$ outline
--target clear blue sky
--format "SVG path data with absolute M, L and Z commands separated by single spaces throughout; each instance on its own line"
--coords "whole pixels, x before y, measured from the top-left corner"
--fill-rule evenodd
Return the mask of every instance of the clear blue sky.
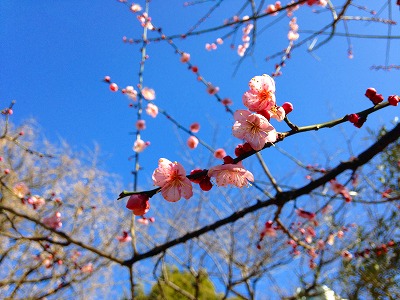
M 92 148 L 94 143 L 98 143 L 102 150 L 103 167 L 121 176 L 126 189 L 130 188 L 132 166 L 127 159 L 133 154 L 132 147 L 134 139 L 129 133 L 135 131 L 136 111 L 128 107 L 129 102 L 124 95 L 112 93 L 101 79 L 107 74 L 122 87 L 137 84 L 140 58 L 140 46 L 123 44 L 122 36 L 139 38 L 143 31 L 134 15 L 116 0 L 22 1 L 1 0 L 0 5 L 0 101 L 2 109 L 12 100 L 16 100 L 13 119 L 17 124 L 32 116 L 40 124 L 46 137 L 55 142 L 62 138 L 77 150 Z M 278 105 L 290 100 L 296 108 L 289 118 L 298 125 L 307 125 L 322 122 L 367 108 L 371 106 L 364 94 L 366 88 L 372 86 L 385 96 L 399 92 L 400 71 L 371 71 L 369 66 L 385 64 L 386 42 L 381 40 L 352 39 L 354 55 L 353 60 L 347 59 L 347 43 L 343 37 L 336 37 L 312 56 L 303 47 L 295 50 L 283 71 L 283 76 L 276 79 Z M 144 85 L 155 89 L 157 97 L 154 103 L 165 109 L 185 126 L 197 120 L 202 126 L 199 136 L 216 148 L 223 147 L 233 156 L 233 149 L 226 146 L 240 143 L 231 134 L 233 119 L 216 100 L 205 92 L 205 88 L 179 59 L 167 43 L 150 43 L 147 49 L 150 57 L 145 66 Z M 220 87 L 221 98 L 229 97 L 234 101 L 233 110 L 244 108 L 240 99 L 246 90 L 248 82 L 254 75 L 271 74 L 278 58 L 266 63 L 265 57 L 287 46 L 288 18 L 258 36 L 255 54 L 244 61 L 235 77 L 232 76 L 238 59 L 236 52 L 231 50 L 229 39 L 215 51 L 207 52 L 203 46 L 226 34 L 226 30 L 175 41 L 180 49 L 190 53 L 193 64 L 197 65 L 205 78 Z M 183 151 L 174 126 L 161 115 L 154 120 L 146 115 L 147 128 L 143 133 L 143 139 L 151 141 L 151 146 L 140 156 L 145 171 L 139 176 L 142 188 L 151 188 L 150 177 L 160 157 L 179 161 Z M 184 1 L 168 1 L 152 0 L 150 14 L 156 26 L 160 26 L 167 35 L 186 32 L 201 17 L 215 1 L 189 7 L 182 6 Z M 319 143 L 332 152 L 345 147 L 343 137 L 338 137 L 338 130 L 332 132 L 325 130 L 293 137 L 278 145 L 301 159 L 313 161 Z M 223 20 L 234 15 L 244 1 L 229 0 L 224 2 L 211 18 L 199 28 L 203 29 L 222 24 Z M 300 29 L 320 29 L 321 20 L 311 18 L 310 7 L 302 7 L 296 14 Z M 370 117 L 366 125 L 374 128 L 389 121 L 399 114 L 399 108 L 390 107 Z M 351 33 L 386 34 L 387 25 L 348 23 Z M 400 65 L 399 41 L 393 40 L 388 63 Z M 278 173 L 286 169 L 265 151 L 272 172 Z M 357 140 L 367 134 L 346 123 L 342 128 L 350 136 L 357 130 Z M 205 155 L 206 151 L 197 148 L 191 152 L 194 156 Z M 284 124 L 272 123 L 279 130 L 287 130 Z M 393 18 L 399 21 L 399 10 L 393 10 Z M 399 36 L 399 29 L 395 25 L 391 34 Z M 184 133 L 177 133 L 185 143 L 188 136 Z M 270 22 L 260 19 L 259 28 Z M 320 13 L 317 18 L 324 18 L 329 13 Z M 337 32 L 345 32 L 340 24 Z M 208 167 L 205 159 L 202 167 Z M 359 13 L 354 9 L 349 12 Z M 214 128 L 218 129 L 215 137 Z
M 13 99 L 17 101 L 14 120 L 18 122 L 29 117 L 35 118 L 42 127 L 45 136 L 54 141 L 62 137 L 79 150 L 98 142 L 101 147 L 106 168 L 123 176 L 126 183 L 130 182 L 130 166 L 127 159 L 132 153 L 133 137 L 128 134 L 135 129 L 136 112 L 128 107 L 128 102 L 123 95 L 111 93 L 101 79 L 107 74 L 121 86 L 136 85 L 140 58 L 139 47 L 122 43 L 122 36 L 139 38 L 142 30 L 134 15 L 123 5 L 114 0 L 90 1 L 16 1 L 3 0 L 0 4 L 0 56 L 1 62 L 0 83 L 0 100 L 3 106 Z M 277 79 L 277 104 L 290 100 L 296 107 L 290 118 L 301 126 L 328 120 L 334 114 L 341 116 L 367 107 L 369 103 L 363 94 L 366 87 L 373 86 L 386 96 L 399 91 L 400 71 L 369 71 L 370 65 L 385 64 L 386 43 L 378 40 L 353 39 L 354 60 L 347 59 L 347 45 L 344 38 L 338 37 L 315 53 L 321 60 L 316 59 L 302 48 L 295 50 L 283 71 L 283 76 Z M 155 104 L 164 108 L 185 125 L 197 120 L 202 126 L 199 136 L 213 144 L 213 126 L 218 126 L 218 137 L 215 147 L 222 147 L 233 141 L 230 130 L 234 120 L 213 98 L 205 93 L 205 89 L 186 68 L 166 43 L 153 43 L 148 46 L 149 59 L 145 65 L 144 85 L 154 88 L 157 94 Z M 215 51 L 205 52 L 204 45 L 225 34 L 227 30 L 175 41 L 179 48 L 192 54 L 193 62 L 207 79 L 220 87 L 220 97 L 230 97 L 234 102 L 233 109 L 242 109 L 241 97 L 251 77 L 265 73 L 270 74 L 278 58 L 266 63 L 264 58 L 287 46 L 288 18 L 259 35 L 254 58 L 249 57 L 241 66 L 236 76 L 232 76 L 238 57 L 229 47 L 230 39 Z M 155 121 L 145 116 L 149 128 L 143 132 L 143 139 L 151 141 L 152 145 L 140 156 L 148 175 L 155 169 L 159 156 L 179 161 L 180 148 L 173 125 L 160 115 Z M 203 15 L 214 2 L 185 7 L 181 4 L 185 1 L 151 1 L 150 15 L 156 25 L 161 27 L 167 35 L 185 32 Z M 200 30 L 222 24 L 223 20 L 235 14 L 243 1 L 231 1 L 223 4 L 208 21 L 201 25 Z M 310 7 L 304 7 L 296 13 L 300 29 L 318 29 L 318 21 L 310 22 Z M 373 30 L 386 33 L 386 26 L 349 23 L 350 32 L 369 33 Z M 399 64 L 398 41 L 393 41 L 390 53 L 390 63 Z M 375 115 L 369 124 L 390 118 L 394 114 L 392 109 Z M 275 124 L 278 129 L 286 130 L 284 124 Z M 292 142 L 302 144 L 304 136 Z M 259 28 L 270 22 L 261 20 Z M 290 150 L 289 142 L 280 146 Z M 345 126 L 346 130 L 354 131 L 350 124 Z M 317 15 L 324 18 L 327 12 Z M 343 33 L 343 25 L 337 30 Z M 184 142 L 188 135 L 182 134 Z M 398 20 L 398 11 L 393 12 Z M 240 33 L 235 40 L 240 41 Z

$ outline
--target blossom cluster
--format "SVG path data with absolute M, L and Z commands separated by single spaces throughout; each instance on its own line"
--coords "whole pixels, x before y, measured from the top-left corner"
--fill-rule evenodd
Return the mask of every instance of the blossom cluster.
M 271 117 L 281 121 L 285 118 L 286 114 L 293 110 L 292 104 L 287 102 L 281 107 L 277 106 L 275 96 L 275 82 L 269 75 L 265 75 L 252 77 L 249 83 L 249 90 L 243 94 L 242 100 L 247 109 L 237 110 L 234 114 L 235 123 L 232 128 L 232 135 L 246 141 L 243 145 L 237 146 L 234 153 L 238 156 L 252 150 L 258 151 L 264 148 L 266 143 L 274 143 L 278 137 L 275 129 L 270 123 Z M 158 190 L 166 201 L 173 202 L 178 201 L 182 198 L 189 199 L 193 196 L 193 183 L 198 184 L 203 191 L 209 191 L 213 185 L 210 179 L 214 179 L 216 185 L 222 187 L 231 185 L 241 188 L 248 186 L 250 182 L 254 182 L 254 177 L 252 173 L 245 169 L 241 161 L 237 162 L 227 155 L 224 149 L 220 148 L 215 151 L 214 156 L 225 161 L 222 165 L 213 166 L 208 170 L 195 169 L 187 176 L 184 167 L 178 162 L 173 162 L 165 158 L 159 159 L 158 166 L 152 174 L 153 184 L 159 188 Z M 142 216 L 148 212 L 150 208 L 149 200 L 154 193 L 143 192 L 132 194 L 127 203 L 127 207 L 137 216 Z M 187 141 L 188 148 L 195 149 L 200 141 L 192 134 Z M 194 123 L 190 127 L 191 134 L 198 133 L 201 124 Z M 191 58 L 183 52 L 181 59 L 186 61 Z M 143 122 L 137 125 L 138 129 L 144 126 Z
M 243 104 L 249 109 L 247 110 L 237 110 L 234 115 L 235 122 L 232 129 L 234 136 L 244 140 L 256 151 L 263 149 L 266 143 L 272 143 L 276 141 L 277 137 L 277 133 L 274 127 L 269 122 L 271 118 L 274 118 L 281 122 L 285 118 L 286 114 L 284 107 L 280 107 L 276 105 L 275 90 L 275 83 L 273 78 L 265 74 L 261 76 L 256 76 L 251 79 L 249 83 L 249 90 L 244 93 L 242 97 Z M 286 102 L 285 106 L 290 106 L 290 112 L 292 109 L 292 105 Z

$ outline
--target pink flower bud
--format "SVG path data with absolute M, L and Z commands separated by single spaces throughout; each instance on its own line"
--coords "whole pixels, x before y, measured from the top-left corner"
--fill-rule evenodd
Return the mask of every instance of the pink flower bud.
M 147 127 L 146 126 L 145 120 L 139 120 L 136 122 L 136 126 L 137 130 L 143 130 Z
M 219 159 L 223 159 L 226 155 L 226 153 L 224 149 L 221 148 L 217 149 L 214 153 L 214 157 Z
M 194 136 L 190 136 L 187 141 L 187 145 L 190 149 L 194 149 L 198 146 L 199 140 Z
M 140 216 L 145 214 L 146 213 L 147 213 L 150 208 L 150 206 L 149 201 L 148 203 L 149 197 L 145 194 L 133 194 L 135 195 L 131 195 L 126 205 L 126 207 L 130 210 L 132 210 L 134 215 Z
M 115 92 L 118 91 L 118 85 L 114 83 L 111 83 L 109 87 L 111 91 Z

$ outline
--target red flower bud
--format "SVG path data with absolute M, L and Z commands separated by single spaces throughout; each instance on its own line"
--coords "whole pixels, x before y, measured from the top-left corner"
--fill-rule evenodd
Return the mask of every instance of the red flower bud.
M 223 158 L 224 164 L 232 164 L 233 162 L 233 158 L 229 156 L 226 156 Z
M 382 94 L 377 94 L 371 98 L 369 99 L 374 103 L 372 104 L 376 105 L 380 103 L 384 100 L 384 98 Z
M 282 106 L 285 111 L 286 114 L 288 114 L 293 111 L 293 107 L 292 103 L 288 102 L 284 102 Z
M 400 97 L 397 95 L 392 95 L 388 97 L 388 101 L 390 105 L 397 106 L 400 101 Z
M 356 114 L 351 114 L 347 116 L 349 121 L 354 124 L 358 122 L 360 117 Z
M 240 144 L 235 148 L 234 152 L 237 157 L 245 153 L 244 148 L 243 150 L 243 146 L 244 145 Z
M 372 100 L 372 99 L 376 94 L 377 93 L 375 89 L 373 88 L 368 88 L 365 93 L 365 96 L 371 100 Z
M 206 176 L 200 183 L 199 185 L 200 187 L 203 191 L 207 191 L 211 190 L 212 186 L 213 186 L 210 180 L 210 177 Z

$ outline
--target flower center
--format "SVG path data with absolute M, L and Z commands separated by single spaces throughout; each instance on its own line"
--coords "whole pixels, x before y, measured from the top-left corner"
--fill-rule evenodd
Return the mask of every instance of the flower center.
M 262 102 L 266 101 L 265 102 L 269 101 L 272 97 L 272 92 L 268 90 L 264 90 L 259 94 L 261 95 L 259 95 Z

